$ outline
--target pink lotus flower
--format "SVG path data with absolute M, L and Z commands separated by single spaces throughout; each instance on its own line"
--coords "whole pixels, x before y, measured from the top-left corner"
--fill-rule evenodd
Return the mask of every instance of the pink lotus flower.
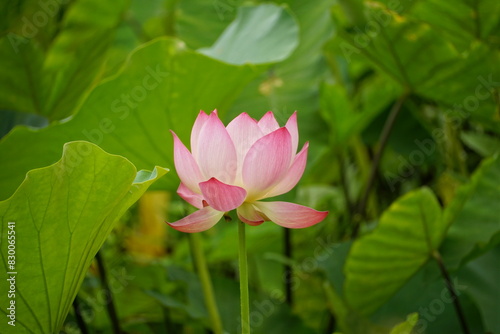
M 329 212 L 320 212 L 308 207 L 286 202 L 264 202 L 260 200 L 288 192 L 295 186 L 303 174 L 307 160 L 308 142 L 297 155 L 298 139 L 297 117 L 295 112 L 288 120 L 285 127 L 280 127 L 272 112 L 266 113 L 258 122 L 245 113 L 240 114 L 225 127 L 214 110 L 209 116 L 201 111 L 196 120 L 191 133 L 191 153 L 173 131 L 174 143 L 174 156 L 175 166 L 181 182 L 177 192 L 181 197 L 199 210 L 176 222 L 168 224 L 181 232 L 200 232 L 213 227 L 227 211 L 237 209 L 238 218 L 250 225 L 258 225 L 268 220 L 287 228 L 302 228 L 311 226 L 323 220 Z

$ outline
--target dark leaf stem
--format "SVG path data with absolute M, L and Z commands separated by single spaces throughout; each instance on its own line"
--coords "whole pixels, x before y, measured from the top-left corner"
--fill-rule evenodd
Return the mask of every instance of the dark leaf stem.
M 107 311 L 111 321 L 113 333 L 116 334 L 120 334 L 122 333 L 119 322 L 119 318 L 118 318 L 111 290 L 110 290 L 107 278 L 107 274 L 104 262 L 99 250 L 95 257 L 97 262 L 99 273 L 100 273 L 102 289 L 103 289 L 108 299 L 106 305 Z
M 78 296 L 76 296 L 73 302 L 73 306 L 75 314 L 76 321 L 80 330 L 81 334 L 87 334 L 89 333 L 85 322 L 82 315 L 82 312 Z
M 432 256 L 436 261 L 438 265 L 444 280 L 445 280 L 446 286 L 450 293 L 457 316 L 459 320 L 462 331 L 465 334 L 469 334 L 471 333 L 468 327 L 466 319 L 458 297 L 458 295 L 452 280 L 445 265 L 439 252 L 435 250 L 432 254 Z
M 365 216 L 368 199 L 373 188 L 379 167 L 381 158 L 396 120 L 400 112 L 405 101 L 408 97 L 410 93 L 406 92 L 400 96 L 400 97 L 393 106 L 385 123 L 379 139 L 379 146 L 372 163 L 367 183 L 358 205 L 356 212 L 356 217 L 354 217 L 354 223 L 352 235 L 353 238 L 357 236 L 362 218 Z
M 176 35 L 176 30 L 177 8 L 179 0 L 167 0 L 166 3 L 166 7 L 165 28 L 165 33 L 167 36 L 171 36 L 175 37 Z

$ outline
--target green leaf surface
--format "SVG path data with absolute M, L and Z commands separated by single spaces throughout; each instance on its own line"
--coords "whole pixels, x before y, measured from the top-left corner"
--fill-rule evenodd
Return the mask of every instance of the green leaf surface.
M 339 84 L 332 84 L 324 83 L 321 87 L 321 113 L 324 119 L 327 120 L 331 130 L 331 140 L 337 145 L 345 145 L 350 138 L 360 134 L 373 121 L 376 116 L 387 108 L 397 96 L 399 90 L 391 83 L 379 77 L 376 77 L 366 83 L 360 90 L 359 94 L 353 97 L 349 96 L 344 88 Z
M 388 324 L 390 323 L 394 324 L 406 318 L 408 314 L 419 311 L 419 319 L 414 329 L 414 333 L 438 334 L 447 333 L 460 333 L 461 330 L 453 304 L 453 300 L 450 295 L 445 283 L 440 274 L 438 265 L 433 261 L 429 261 L 388 301 L 370 317 L 376 323 Z M 453 273 L 451 277 L 459 296 L 463 311 L 466 315 L 469 328 L 471 333 L 484 333 L 484 327 L 482 326 L 477 307 L 468 296 L 468 286 L 464 284 L 463 279 L 459 276 Z
M 30 114 L 19 112 L 0 110 L 0 138 L 4 136 L 9 133 L 12 128 L 17 125 L 25 125 L 36 128 L 42 128 L 48 125 L 48 120 L 43 117 L 38 115 Z
M 462 131 L 460 136 L 464 144 L 479 154 L 484 157 L 488 157 L 492 156 L 500 151 L 500 140 L 496 137 L 483 133 L 470 131 Z
M 231 117 L 243 112 L 247 112 L 254 117 L 260 117 L 266 112 L 270 110 L 274 112 L 280 124 L 284 124 L 290 115 L 297 110 L 300 127 L 301 138 L 306 138 L 312 142 L 316 141 L 316 145 L 311 144 L 311 149 L 318 147 L 326 137 L 327 129 L 319 114 L 319 83 L 329 75 L 325 72 L 326 63 L 323 53 L 323 44 L 331 35 L 333 31 L 329 10 L 333 2 L 332 0 L 311 1 L 293 0 L 288 0 L 283 2 L 290 8 L 297 20 L 300 27 L 300 43 L 291 56 L 283 62 L 275 65 L 267 72 L 249 84 L 237 100 L 231 110 Z
M 8 28 L 17 20 L 20 13 L 21 13 L 24 1 L 17 1 L 11 0 L 7 1 L 8 0 L 0 2 L 0 37 L 7 33 Z
M 264 4 L 256 6 L 243 6 L 238 9 L 238 13 L 236 18 L 226 29 L 215 43 L 215 44 L 208 48 L 203 48 L 198 51 L 203 54 L 228 63 L 238 65 L 249 63 L 258 64 L 278 62 L 287 58 L 298 45 L 299 28 L 290 11 L 283 7 L 277 6 L 273 4 Z
M 331 129 L 330 138 L 333 143 L 344 143 L 350 134 L 354 132 L 354 128 L 362 115 L 354 113 L 346 92 L 342 86 L 338 84 L 331 84 L 323 83 L 321 87 L 321 114 L 328 123 Z
M 374 324 L 366 318 L 361 316 L 357 312 L 352 310 L 345 302 L 345 301 L 330 284 L 325 282 L 324 287 L 325 293 L 329 303 L 329 307 L 332 314 L 337 319 L 337 329 L 341 331 L 335 333 L 350 334 L 383 334 L 388 332 L 388 329 L 378 325 Z
M 442 246 L 441 252 L 446 263 L 451 268 L 456 268 L 462 264 L 484 253 L 496 244 L 500 243 L 500 218 L 496 209 L 500 202 L 500 162 L 500 158 L 496 156 L 485 160 L 473 175 L 470 182 L 459 189 L 455 199 L 445 211 L 446 220 L 451 225 Z
M 1 232 L 2 238 L 1 255 L 2 273 L 16 272 L 15 304 L 16 308 L 16 333 L 57 333 L 61 327 L 93 258 L 114 226 L 114 222 L 144 193 L 151 184 L 168 171 L 158 167 L 152 172 L 142 172 L 138 175 L 136 168 L 126 158 L 108 154 L 94 144 L 82 141 L 65 144 L 62 159 L 52 166 L 34 170 L 28 173 L 25 180 L 10 199 L 0 202 Z M 15 236 L 15 266 L 9 268 L 7 235 Z M 9 299 L 2 297 L 1 312 L 5 321 Z M 6 278 L 0 281 L 0 291 L 6 296 L 9 289 Z M 2 333 L 12 332 L 12 327 L 2 320 L 0 327 Z M 15 222 L 15 228 L 9 228 L 9 222 Z
M 178 2 L 178 10 L 181 14 L 176 19 L 176 26 L 177 36 L 185 42 L 191 49 L 207 48 L 214 44 L 227 27 L 236 17 L 239 5 L 245 0 L 219 0 L 215 1 L 197 0 L 183 1 Z
M 0 77 L 0 83 L 3 88 L 0 92 L 0 109 L 5 109 L 43 115 L 52 120 L 58 120 L 73 114 L 83 95 L 100 78 L 100 74 L 107 50 L 114 37 L 115 29 L 124 11 L 127 2 L 123 0 L 116 2 L 106 2 L 95 0 L 77 0 L 64 11 L 64 16 L 50 40 L 45 43 L 36 40 L 37 36 L 49 28 L 45 25 L 37 25 L 36 17 L 52 18 L 61 9 L 59 3 L 55 2 L 33 9 L 35 14 L 24 17 L 31 26 L 30 34 L 19 34 L 12 33 L 0 40 L 0 61 L 6 65 Z
M 17 187 L 27 171 L 55 162 L 60 154 L 60 148 L 66 142 L 74 140 L 85 140 L 93 142 L 109 152 L 125 156 L 139 168 L 147 168 L 152 165 L 173 166 L 173 142 L 169 129 L 174 130 L 187 145 L 192 125 L 200 110 L 210 111 L 218 108 L 222 117 L 229 105 L 242 88 L 260 72 L 249 66 L 236 66 L 225 64 L 184 48 L 179 41 L 161 38 L 136 49 L 120 74 L 96 87 L 82 105 L 78 113 L 68 121 L 53 125 L 38 131 L 22 127 L 17 128 L 0 141 L 0 155 L 3 159 L 0 165 L 0 182 L 3 186 L 0 192 L 0 199 L 8 197 Z M 158 187 L 174 190 L 178 187 L 178 179 L 170 177 L 160 180 Z
M 391 3 L 387 7 L 381 2 L 370 2 L 365 4 L 367 16 L 371 22 L 361 27 L 344 27 L 338 31 L 342 41 L 333 44 L 334 49 L 350 63 L 361 59 L 370 63 L 412 93 L 439 102 L 443 107 L 451 109 L 458 113 L 462 120 L 470 116 L 495 129 L 500 130 L 500 123 L 495 115 L 496 102 L 492 90 L 499 85 L 498 80 L 500 73 L 496 65 L 499 60 L 499 52 L 493 52 L 485 43 L 472 43 L 466 52 L 459 52 L 444 34 L 438 33 L 427 23 L 416 19 L 406 12 L 399 14 L 391 8 Z
M 43 83 L 50 86 L 50 90 L 46 90 L 46 98 L 43 105 L 44 111 L 51 119 L 61 119 L 72 114 L 75 108 L 81 100 L 82 95 L 88 90 L 91 85 L 100 81 L 101 70 L 106 59 L 106 53 L 114 37 L 116 28 L 128 4 L 128 0 L 122 0 L 110 2 L 94 0 L 78 0 L 68 9 L 61 23 L 61 31 L 53 41 L 46 55 L 44 66 L 45 77 Z
M 477 304 L 481 312 L 483 324 L 486 332 L 495 333 L 500 332 L 500 323 L 498 320 L 498 315 L 500 308 L 500 291 L 498 288 L 498 283 L 500 280 L 500 266 L 498 265 L 500 261 L 500 247 L 498 247 L 469 263 L 458 272 L 461 278 L 461 284 L 467 287 L 466 292 Z
M 43 115 L 41 97 L 43 90 L 42 86 L 44 53 L 42 49 L 34 43 L 28 43 L 19 47 L 17 54 L 12 46 L 10 41 L 5 37 L 0 40 L 0 60 L 4 69 L 0 77 L 0 82 L 3 88 L 0 92 L 0 109 Z
M 408 316 L 406 320 L 406 321 L 397 325 L 391 330 L 390 334 L 410 334 L 417 323 L 418 319 L 418 313 L 413 313 L 409 315 Z
M 361 316 L 347 306 L 342 298 L 331 285 L 326 282 L 324 284 L 324 289 L 329 303 L 330 309 L 332 313 L 338 321 L 338 328 L 345 334 L 386 334 L 410 334 L 418 319 L 418 313 L 413 313 L 408 315 L 406 320 L 394 326 L 390 332 L 385 323 L 384 326 L 375 324 L 366 318 Z
M 24 37 L 36 40 L 40 43 L 45 45 L 56 31 L 60 14 L 66 7 L 68 3 L 57 3 L 45 2 L 34 0 L 6 0 L 1 2 L 0 7 L 0 38 L 7 34 L 14 45 L 19 41 L 15 40 L 19 37 Z
M 340 30 L 339 35 L 344 41 L 339 46 L 342 55 L 350 62 L 361 56 L 369 61 L 378 68 L 402 85 L 410 89 L 417 87 L 430 78 L 433 70 L 432 66 L 451 61 L 455 56 L 451 47 L 446 43 L 442 43 L 439 35 L 435 35 L 427 25 L 410 20 L 389 10 L 382 3 L 374 3 L 370 5 L 366 4 L 367 17 L 384 19 L 383 25 L 374 19 L 373 23 L 377 25 L 377 32 L 368 31 L 366 27 L 351 29 Z M 430 59 L 434 59 L 431 63 L 426 62 Z M 427 52 L 420 52 L 425 48 Z
M 418 19 L 428 23 L 436 30 L 446 35 L 459 49 L 464 50 L 468 49 L 476 41 L 482 41 L 493 45 L 500 46 L 500 41 L 498 38 L 498 32 L 500 28 L 500 2 L 493 0 L 483 0 L 473 1 L 461 0 L 450 2 L 437 0 L 418 1 L 411 10 L 411 14 Z
M 346 262 L 344 269 L 345 274 L 344 295 L 347 302 L 353 309 L 361 314 L 370 314 L 387 301 L 409 279 L 426 263 L 430 256 L 431 252 L 439 247 L 446 227 L 443 221 L 440 207 L 433 193 L 428 188 L 422 188 L 405 195 L 393 203 L 383 214 L 376 229 L 371 233 L 362 237 L 354 242 Z

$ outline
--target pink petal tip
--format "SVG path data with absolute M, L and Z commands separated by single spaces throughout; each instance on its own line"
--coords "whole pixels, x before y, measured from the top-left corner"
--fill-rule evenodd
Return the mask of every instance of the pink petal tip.
M 208 206 L 189 215 L 182 219 L 172 223 L 167 223 L 173 228 L 177 230 L 182 232 L 189 233 L 201 232 L 209 229 L 215 225 L 220 219 L 223 215 L 223 212 L 215 210 L 209 206 Z
M 284 202 L 256 202 L 252 203 L 271 221 L 281 226 L 289 228 L 305 228 L 316 224 L 325 219 L 329 212 L 323 211 L 325 212 L 318 211 L 308 207 L 292 203 Z

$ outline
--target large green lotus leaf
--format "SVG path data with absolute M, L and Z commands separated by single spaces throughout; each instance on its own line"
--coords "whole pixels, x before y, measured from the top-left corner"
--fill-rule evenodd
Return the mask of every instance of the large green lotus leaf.
M 339 29 L 338 34 L 344 40 L 337 45 L 331 45 L 338 48 L 339 55 L 345 58 L 349 63 L 360 56 L 370 61 L 374 65 L 402 85 L 411 89 L 417 88 L 431 76 L 434 66 L 452 61 L 456 56 L 449 44 L 444 42 L 438 35 L 434 34 L 428 25 L 416 22 L 387 9 L 381 4 L 373 3 L 365 8 L 367 17 L 373 17 L 372 24 L 378 29 L 369 30 L 370 26 L 357 27 L 353 28 L 349 27 Z
M 395 293 L 426 263 L 430 256 L 432 251 L 438 248 L 446 228 L 438 201 L 432 192 L 426 188 L 421 188 L 405 195 L 393 203 L 382 215 L 376 229 L 371 233 L 362 237 L 354 242 L 346 262 L 344 269 L 345 274 L 344 295 L 347 302 L 353 309 L 361 314 L 370 314 L 381 306 Z
M 420 314 L 420 320 L 416 325 L 414 332 L 409 331 L 408 334 L 413 333 L 439 334 L 446 333 L 462 333 L 453 304 L 453 302 L 449 295 L 445 282 L 439 273 L 438 265 L 433 261 L 429 261 L 409 280 L 404 284 L 405 285 L 369 318 L 376 323 L 381 324 L 393 323 L 398 319 L 403 319 L 408 313 L 418 311 Z M 459 296 L 463 312 L 466 316 L 467 322 L 471 333 L 485 333 L 478 310 L 478 305 L 469 298 L 470 294 L 470 286 L 464 282 L 460 274 L 452 273 L 451 277 Z M 444 306 L 438 310 L 440 310 L 439 314 L 428 310 L 436 310 L 435 306 L 436 300 L 440 300 L 439 304 Z
M 108 52 L 105 75 L 113 75 L 120 68 L 130 52 L 143 43 L 158 37 L 166 36 L 174 36 L 184 42 L 189 48 L 194 50 L 204 47 L 208 47 L 214 43 L 224 30 L 235 18 L 238 4 L 235 0 L 228 3 L 224 1 L 211 1 L 201 0 L 179 1 L 149 0 L 146 7 L 143 0 L 131 0 L 126 19 L 121 22 L 116 32 L 116 38 Z
M 215 44 L 208 48 L 203 48 L 199 50 L 201 53 L 228 63 L 239 65 L 247 63 L 261 64 L 281 61 L 287 58 L 298 45 L 299 28 L 290 11 L 283 7 L 277 6 L 273 4 L 264 4 L 256 6 L 243 6 L 238 9 L 238 14 L 235 20 L 226 29 L 215 43 Z
M 97 144 L 108 152 L 125 156 L 139 168 L 147 168 L 152 165 L 173 166 L 173 142 L 169 129 L 174 130 L 187 144 L 192 125 L 197 115 L 201 109 L 208 111 L 218 108 L 222 115 L 242 88 L 259 73 L 254 67 L 228 65 L 195 52 L 187 50 L 180 41 L 163 38 L 151 42 L 137 49 L 132 55 L 120 74 L 96 87 L 90 94 L 76 115 L 68 121 L 36 131 L 25 127 L 18 127 L 0 141 L 1 170 L 0 183 L 0 199 L 8 197 L 20 183 L 28 170 L 55 162 L 60 154 L 60 148 L 66 142 L 74 140 L 87 140 Z M 170 177 L 158 181 L 158 187 L 174 190 L 178 187 L 178 179 Z
M 0 203 L 1 230 L 2 242 L 0 258 L 2 273 L 17 272 L 15 298 L 16 312 L 16 333 L 57 333 L 63 323 L 91 261 L 112 229 L 116 220 L 144 193 L 151 184 L 168 171 L 158 167 L 152 172 L 138 171 L 126 158 L 106 153 L 94 144 L 80 141 L 69 143 L 64 146 L 62 159 L 53 165 L 43 168 L 30 171 L 23 182 L 12 197 Z M 15 235 L 15 266 L 11 268 L 8 262 L 7 235 Z M 0 314 L 5 321 L 9 300 L 2 297 Z M 0 333 L 11 333 L 13 328 L 3 320 L 0 324 Z M 7 297 L 8 285 L 3 273 L 0 288 L 3 295 Z M 15 234 L 11 232 L 8 222 L 15 222 Z
M 289 58 L 282 62 L 273 66 L 269 71 L 262 75 L 247 86 L 230 111 L 233 116 L 242 112 L 247 112 L 255 117 L 259 117 L 269 110 L 274 112 L 280 124 L 284 124 L 290 115 L 297 109 L 301 135 L 308 140 L 317 140 L 316 144 L 310 147 L 317 147 L 326 137 L 327 129 L 319 114 L 319 84 L 329 75 L 325 69 L 327 65 L 323 53 L 323 45 L 331 35 L 333 31 L 329 10 L 334 1 L 330 0 L 313 1 L 287 0 L 278 3 L 285 3 L 292 11 L 300 26 L 300 42 L 298 46 Z
M 500 2 L 495 0 L 480 0 L 472 2 L 467 0 L 460 0 L 451 2 L 436 0 L 417 1 L 411 9 L 411 15 L 423 21 L 428 23 L 436 30 L 445 35 L 458 47 L 463 50 L 470 48 L 471 44 L 479 40 L 498 48 L 500 44 L 498 37 L 498 32 L 500 28 Z
M 192 0 L 190 1 L 181 1 L 177 3 L 179 14 L 175 21 L 177 36 L 187 44 L 191 49 L 197 49 L 205 47 L 211 47 L 227 27 L 236 17 L 238 11 L 238 7 L 244 0 L 228 0 L 218 1 Z
M 471 181 L 459 190 L 454 200 L 445 211 L 446 219 L 451 225 L 442 246 L 441 252 L 446 263 L 451 268 L 455 268 L 482 254 L 500 242 L 500 219 L 497 208 L 500 203 L 500 159 L 496 156 L 485 160 L 472 176 Z
M 43 113 L 40 109 L 42 91 L 44 91 L 42 79 L 43 77 L 43 68 L 44 54 L 42 49 L 35 43 L 31 43 L 24 44 L 18 47 L 18 53 L 15 52 L 8 38 L 2 38 L 0 41 L 0 60 L 2 64 L 3 70 L 0 76 L 0 84 L 2 88 L 0 91 L 0 110 L 12 110 L 12 111 L 43 115 Z
M 31 126 L 36 127 L 43 127 L 48 125 L 47 121 L 44 117 L 32 114 L 18 112 L 12 111 L 8 111 L 2 110 L 0 113 L 0 138 L 6 135 L 15 125 L 22 124 Z
M 4 64 L 0 82 L 2 89 L 0 93 L 0 109 L 5 109 L 42 115 L 52 120 L 62 119 L 72 114 L 86 91 L 99 79 L 102 66 L 106 58 L 106 52 L 114 37 L 115 29 L 123 14 L 127 1 L 112 2 L 93 0 L 77 0 L 64 10 L 64 16 L 53 34 L 47 33 L 50 25 L 36 19 L 43 16 L 48 20 L 58 16 L 61 5 L 56 1 L 47 1 L 44 5 L 38 4 L 29 10 L 34 14 L 23 16 L 25 24 L 19 31 L 11 32 L 0 40 L 0 61 Z M 49 35 L 43 41 L 38 38 L 45 33 Z
M 47 98 L 45 102 L 45 113 L 52 119 L 60 119 L 72 114 L 82 95 L 92 84 L 101 79 L 100 72 L 106 58 L 106 51 L 114 39 L 116 27 L 121 20 L 128 4 L 128 0 L 121 0 L 112 2 L 93 0 L 78 0 L 70 7 L 61 24 L 61 31 L 52 43 L 44 63 L 44 70 L 47 77 L 45 84 L 51 85 L 51 89 L 47 93 Z
M 498 104 L 494 92 L 500 85 L 500 71 L 497 65 L 500 61 L 500 53 L 493 51 L 482 44 L 476 44 L 468 51 L 457 56 L 448 63 L 435 64 L 429 73 L 429 77 L 416 88 L 417 93 L 424 97 L 439 102 L 443 107 L 443 111 L 447 114 L 455 114 L 462 120 L 469 118 L 500 134 L 500 120 L 498 116 Z
M 414 19 L 405 12 L 401 15 L 377 2 L 366 3 L 366 11 L 370 23 L 362 27 L 349 27 L 338 30 L 343 41 L 333 44 L 335 52 L 350 62 L 361 58 L 367 60 L 410 92 L 440 103 L 443 107 L 456 110 L 463 119 L 470 116 L 495 129 L 500 131 L 500 123 L 495 115 L 496 105 L 492 90 L 499 85 L 500 73 L 496 65 L 500 59 L 498 52 L 494 52 L 484 43 L 473 43 L 466 52 L 459 52 L 444 35 L 438 33 L 427 23 Z

